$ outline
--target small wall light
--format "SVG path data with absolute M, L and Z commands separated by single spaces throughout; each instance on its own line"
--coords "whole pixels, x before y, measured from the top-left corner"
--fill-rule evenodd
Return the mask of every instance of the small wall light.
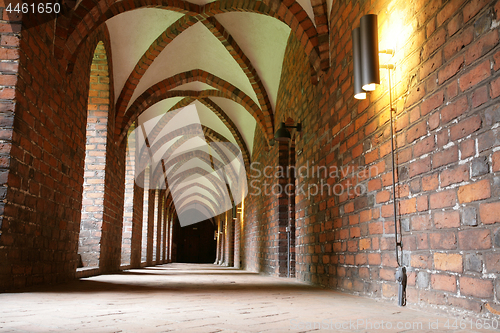
M 362 88 L 366 91 L 374 91 L 376 87 L 375 85 L 380 83 L 380 81 L 378 47 L 378 27 L 377 16 L 373 14 L 368 14 L 360 18 L 360 34 L 361 56 L 361 68 Z
M 295 128 L 299 133 L 301 130 L 301 123 L 297 123 L 297 125 L 293 126 L 288 126 L 283 122 L 281 122 L 280 128 L 276 131 L 275 136 L 275 140 L 280 141 L 287 141 L 291 140 L 291 135 L 287 128 Z
M 354 98 L 361 100 L 366 99 L 366 92 L 362 89 L 361 66 L 361 53 L 360 30 L 359 26 L 352 31 L 353 52 L 354 72 Z
M 360 27 L 356 28 L 352 31 L 354 80 L 354 97 L 357 99 L 366 99 L 366 92 L 374 91 L 377 84 L 380 84 L 380 68 L 386 68 L 393 69 L 393 65 L 379 65 L 379 53 L 394 54 L 393 50 L 378 50 L 378 28 L 377 15 L 373 14 L 368 14 L 360 18 Z

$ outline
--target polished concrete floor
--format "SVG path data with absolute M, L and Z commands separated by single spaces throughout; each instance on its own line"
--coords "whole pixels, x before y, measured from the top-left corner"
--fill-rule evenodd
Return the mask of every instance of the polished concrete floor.
M 169 264 L 149 268 L 128 270 L 121 274 L 105 275 L 84 279 L 63 285 L 33 289 L 27 292 L 0 294 L 0 332 L 223 332 L 438 332 L 442 331 L 463 332 L 478 331 L 470 328 L 450 330 L 456 318 L 400 307 L 390 303 L 317 288 L 288 279 L 273 278 L 243 271 L 206 264 Z

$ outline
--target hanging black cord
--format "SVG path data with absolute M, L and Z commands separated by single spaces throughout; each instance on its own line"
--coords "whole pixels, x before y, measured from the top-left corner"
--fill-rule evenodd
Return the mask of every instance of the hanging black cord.
M 398 242 L 398 237 L 399 233 L 398 232 L 397 213 L 396 190 L 396 180 L 395 157 L 394 139 L 393 120 L 393 112 L 395 111 L 392 106 L 392 97 L 391 74 L 391 70 L 392 69 L 388 68 L 389 93 L 390 105 L 389 103 L 390 111 L 390 123 L 391 145 L 392 167 L 392 176 L 393 198 L 394 219 L 395 237 L 395 251 L 397 263 L 398 267 L 401 267 L 401 263 L 399 259 L 399 254 L 398 247 L 403 244 L 399 241 Z

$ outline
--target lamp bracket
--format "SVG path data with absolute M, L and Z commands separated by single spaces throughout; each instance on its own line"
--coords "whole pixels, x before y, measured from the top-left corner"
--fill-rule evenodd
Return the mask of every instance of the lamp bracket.
M 294 128 L 298 131 L 296 132 L 301 132 L 302 126 L 300 122 L 298 123 L 294 126 L 290 125 L 285 125 L 285 128 Z
M 385 54 L 394 55 L 394 53 L 395 53 L 393 49 L 386 49 L 382 50 L 379 50 L 379 53 Z

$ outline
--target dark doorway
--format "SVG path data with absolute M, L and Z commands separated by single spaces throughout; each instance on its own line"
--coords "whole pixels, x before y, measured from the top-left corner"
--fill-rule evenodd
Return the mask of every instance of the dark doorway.
M 216 240 L 214 240 L 214 232 L 215 230 L 213 224 L 207 220 L 195 224 L 180 228 L 179 232 L 177 252 L 177 261 L 183 263 L 214 263 L 216 256 Z

